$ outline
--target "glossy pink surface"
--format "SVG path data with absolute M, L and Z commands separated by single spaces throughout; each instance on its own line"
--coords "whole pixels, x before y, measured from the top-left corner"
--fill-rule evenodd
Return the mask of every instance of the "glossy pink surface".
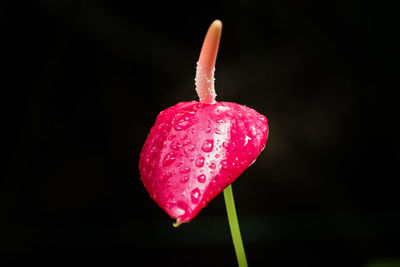
M 157 117 L 156 122 L 147 138 L 141 153 L 139 165 L 142 180 L 146 189 L 159 206 L 179 222 L 188 222 L 227 186 L 233 182 L 241 173 L 255 161 L 259 154 L 265 147 L 268 135 L 268 125 L 266 117 L 252 109 L 238 104 L 227 102 L 218 102 L 214 104 L 204 104 L 193 100 L 193 102 L 181 102 L 161 112 Z

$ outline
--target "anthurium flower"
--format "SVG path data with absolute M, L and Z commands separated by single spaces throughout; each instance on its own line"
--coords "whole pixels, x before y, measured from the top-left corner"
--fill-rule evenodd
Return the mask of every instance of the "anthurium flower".
M 214 87 L 214 69 L 222 28 L 221 22 L 217 20 L 211 25 L 205 38 L 197 65 L 196 78 L 196 91 L 201 101 L 181 102 L 160 112 L 146 140 L 140 155 L 139 168 L 144 185 L 153 200 L 172 218 L 176 219 L 176 224 L 190 221 L 214 198 L 238 178 L 240 174 L 254 162 L 266 144 L 269 129 L 266 117 L 253 109 L 242 105 L 230 102 L 217 102 Z

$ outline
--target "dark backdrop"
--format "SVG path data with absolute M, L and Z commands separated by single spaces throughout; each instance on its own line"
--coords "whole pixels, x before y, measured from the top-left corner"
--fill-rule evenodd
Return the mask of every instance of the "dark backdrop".
M 236 261 L 221 195 L 211 202 L 192 223 L 173 229 L 171 220 L 149 197 L 139 178 L 138 157 L 146 136 L 160 111 L 181 101 L 196 100 L 194 81 L 195 65 L 206 30 L 214 19 L 222 19 L 224 26 L 216 74 L 217 100 L 232 101 L 252 107 L 269 117 L 270 135 L 266 148 L 257 161 L 232 185 L 250 266 L 398 266 L 400 234 L 399 197 L 399 149 L 396 86 L 391 82 L 398 67 L 394 41 L 398 30 L 390 6 L 383 2 L 347 1 L 255 1 L 187 2 L 183 4 L 128 1 L 4 1 L 0 4 L 2 27 L 2 150 L 5 155 L 0 184 L 0 260 L 5 263 L 20 263 L 58 266 L 79 263 L 136 266 L 234 266 Z

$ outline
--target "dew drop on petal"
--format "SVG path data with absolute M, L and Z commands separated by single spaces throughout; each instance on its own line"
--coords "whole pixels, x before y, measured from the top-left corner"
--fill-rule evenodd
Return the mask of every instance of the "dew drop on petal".
M 175 141 L 171 143 L 170 148 L 174 150 L 178 150 L 180 149 L 182 145 L 177 141 Z
M 181 160 L 176 164 L 176 167 L 180 167 L 184 162 L 185 161 Z
M 245 144 L 244 145 L 246 146 L 249 140 L 253 139 L 251 138 L 250 137 L 246 135 L 245 138 Z
M 170 199 L 166 202 L 168 203 L 166 204 L 168 208 L 170 208 L 174 206 L 175 204 L 176 206 L 176 201 L 172 199 Z
M 188 157 L 189 155 L 187 151 L 186 152 L 186 148 L 183 148 L 180 153 L 180 155 L 184 157 Z
M 257 131 L 255 127 L 253 125 L 251 128 L 251 135 L 254 137 L 258 136 L 257 135 Z
M 164 174 L 163 172 L 159 178 L 159 181 L 162 182 L 163 182 L 170 178 L 172 175 L 170 172 L 164 172 Z
M 206 178 L 207 177 L 203 174 L 200 174 L 197 178 L 198 182 L 203 183 L 205 182 Z
M 225 170 L 228 169 L 228 164 L 226 160 L 222 160 L 221 162 L 222 168 L 223 169 Z
M 171 140 L 175 138 L 176 136 L 177 135 L 172 135 L 168 137 L 168 140 Z
M 205 158 L 202 156 L 201 156 L 197 158 L 195 164 L 196 166 L 200 168 L 201 167 L 204 165 Z
M 195 189 L 191 191 L 191 197 L 192 203 L 196 204 L 197 202 L 198 204 L 201 195 L 200 190 L 199 188 L 195 188 Z
M 213 149 L 214 141 L 211 139 L 206 139 L 203 144 L 202 149 L 203 151 L 207 153 L 212 151 Z
M 180 182 L 182 183 L 186 183 L 189 179 L 189 177 L 187 176 L 183 176 L 182 178 L 181 176 Z
M 196 123 L 193 119 L 193 117 L 190 117 L 184 114 L 179 114 L 178 112 L 175 116 L 176 118 L 174 126 L 174 128 L 176 131 L 180 131 L 185 130 L 192 126 L 192 125 Z
M 151 168 L 155 168 L 157 166 L 158 162 L 159 161 L 155 160 L 150 163 Z
M 180 172 L 183 173 L 188 173 L 190 170 L 190 168 L 186 167 L 182 167 L 181 169 L 180 167 Z
M 179 201 L 175 207 L 173 209 L 174 214 L 177 216 L 181 216 L 185 214 L 186 213 L 187 205 L 183 202 Z
M 168 153 L 164 158 L 163 161 L 163 166 L 167 166 L 171 164 L 171 163 L 175 161 L 176 157 L 175 153 L 173 152 Z

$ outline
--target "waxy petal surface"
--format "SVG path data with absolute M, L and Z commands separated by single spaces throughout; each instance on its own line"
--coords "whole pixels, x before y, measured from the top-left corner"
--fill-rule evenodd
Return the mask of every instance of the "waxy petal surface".
M 146 140 L 140 156 L 139 168 L 144 186 L 151 196 L 172 218 L 176 218 L 178 222 L 187 222 L 194 218 L 199 212 L 203 208 L 225 188 L 230 184 L 248 167 L 255 161 L 259 154 L 265 147 L 269 131 L 266 117 L 251 108 L 230 102 L 218 102 L 214 104 L 207 104 L 194 101 L 179 103 L 161 112 L 158 117 Z

